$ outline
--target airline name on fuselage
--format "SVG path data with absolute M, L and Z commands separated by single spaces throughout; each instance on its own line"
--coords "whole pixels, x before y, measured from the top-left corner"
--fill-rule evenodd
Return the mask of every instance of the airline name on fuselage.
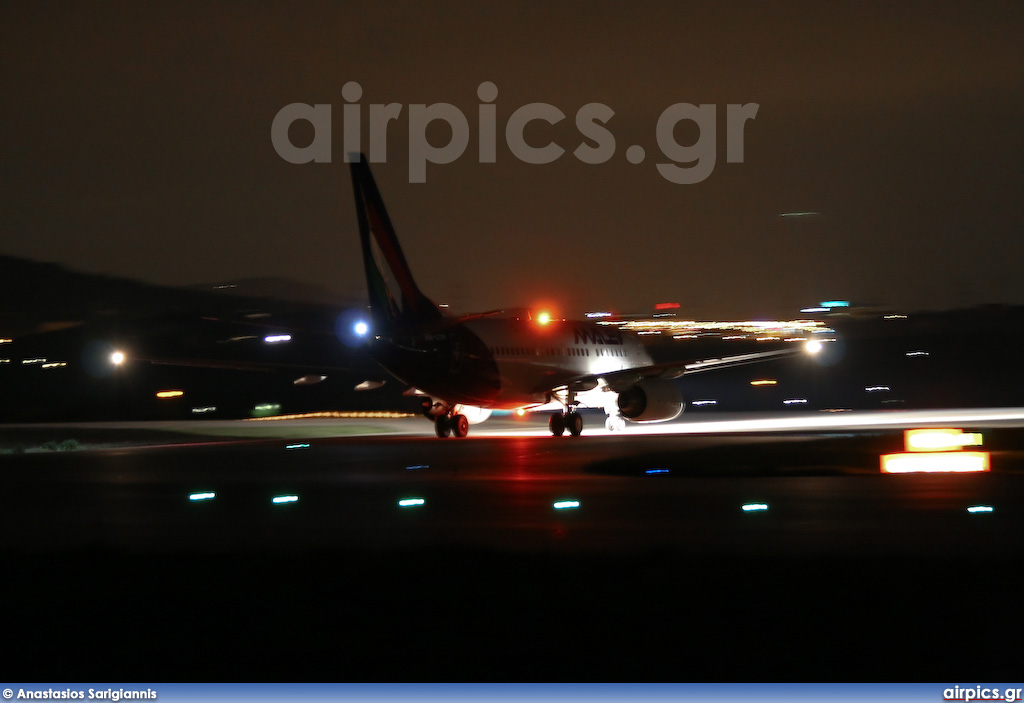
M 578 326 L 574 328 L 574 343 L 618 345 L 623 345 L 623 340 L 621 331 L 617 329 L 609 329 L 605 330 Z

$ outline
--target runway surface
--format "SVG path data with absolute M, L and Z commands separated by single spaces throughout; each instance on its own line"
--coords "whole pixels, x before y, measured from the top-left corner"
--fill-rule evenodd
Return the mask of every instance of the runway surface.
M 202 437 L 196 428 L 97 426 L 5 428 L 0 438 L 75 435 L 85 451 L 0 454 L 0 541 L 4 563 L 8 631 L 14 633 L 16 676 L 112 678 L 203 676 L 425 679 L 768 678 L 949 676 L 950 668 L 968 666 L 975 676 L 1013 675 L 1019 653 L 1019 567 L 1024 548 L 1024 433 L 1010 414 L 980 419 L 994 471 L 983 475 L 879 475 L 878 455 L 902 449 L 900 425 L 881 415 L 875 425 L 763 431 L 606 435 L 552 438 L 536 425 L 504 420 L 463 440 L 433 438 L 422 420 L 334 422 L 334 438 L 330 422 L 235 423 Z

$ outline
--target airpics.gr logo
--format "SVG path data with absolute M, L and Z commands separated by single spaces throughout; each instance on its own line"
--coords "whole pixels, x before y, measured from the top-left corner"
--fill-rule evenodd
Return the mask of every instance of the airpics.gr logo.
M 718 111 L 715 104 L 676 103 L 664 109 L 657 120 L 655 135 L 661 155 L 670 161 L 655 164 L 660 174 L 672 184 L 696 184 L 709 177 L 716 165 Z M 451 103 L 408 104 L 409 182 L 426 183 L 426 164 L 449 164 L 464 155 L 470 140 L 470 124 L 464 113 Z M 278 155 L 292 164 L 332 162 L 332 104 L 292 103 L 278 110 L 271 127 L 271 141 Z M 566 150 L 554 141 L 540 147 L 527 143 L 524 133 L 529 122 L 541 121 L 554 125 L 567 118 L 562 110 L 547 103 L 530 103 L 514 110 L 503 127 L 506 146 L 517 159 L 530 164 L 549 164 L 560 158 Z M 573 150 L 574 157 L 587 164 L 604 164 L 616 155 L 616 138 L 608 127 L 616 112 L 603 103 L 588 103 L 576 110 L 575 125 L 583 139 Z M 479 99 L 477 122 L 478 159 L 481 164 L 497 162 L 497 86 L 489 81 L 481 83 L 476 91 Z M 354 81 L 343 85 L 343 143 L 346 163 L 362 150 L 363 120 L 362 87 Z M 402 119 L 403 105 L 398 103 L 368 105 L 369 162 L 386 163 L 389 123 Z M 745 122 L 755 118 L 760 106 L 756 103 L 726 105 L 726 162 L 743 163 Z M 294 146 L 289 136 L 289 127 L 298 120 L 308 121 L 315 130 L 312 142 L 305 146 Z M 433 146 L 426 137 L 428 126 L 434 121 L 447 123 L 452 136 L 445 146 Z M 695 143 L 684 145 L 676 141 L 675 127 L 686 120 L 695 124 L 699 133 Z M 642 163 L 647 155 L 642 145 L 628 146 L 624 157 L 632 164 Z

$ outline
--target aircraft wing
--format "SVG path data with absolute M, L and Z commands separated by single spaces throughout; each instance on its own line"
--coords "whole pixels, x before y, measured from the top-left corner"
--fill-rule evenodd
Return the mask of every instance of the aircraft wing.
M 788 357 L 801 353 L 802 347 L 790 348 L 697 360 L 686 362 L 671 362 L 627 369 L 592 375 L 579 379 L 576 383 L 584 386 L 601 378 L 613 391 L 620 392 L 626 390 L 644 380 L 655 379 L 673 380 L 686 375 Z

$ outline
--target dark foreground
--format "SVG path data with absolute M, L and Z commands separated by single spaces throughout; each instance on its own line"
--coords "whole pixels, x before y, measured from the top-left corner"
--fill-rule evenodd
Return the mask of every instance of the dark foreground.
M 285 449 L 286 441 L 0 457 L 0 541 L 4 570 L 5 670 L 18 679 L 373 680 L 590 680 L 1014 678 L 1019 674 L 1020 564 L 1024 548 L 1024 474 L 1019 474 L 1020 431 L 1004 429 L 985 435 L 997 470 L 986 476 L 878 476 L 877 455 L 900 447 L 897 434 L 852 432 L 840 436 L 710 437 L 471 438 L 461 442 L 396 437 L 310 441 L 310 448 Z M 740 506 L 753 501 L 769 504 L 767 513 L 745 513 Z M 189 502 L 195 491 L 216 491 L 210 503 Z M 966 513 L 975 503 L 995 506 L 988 516 Z M 298 495 L 295 504 L 272 505 L 273 495 Z M 399 499 L 424 498 L 422 507 L 400 508 Z M 554 510 L 559 500 L 579 500 L 576 510 Z

